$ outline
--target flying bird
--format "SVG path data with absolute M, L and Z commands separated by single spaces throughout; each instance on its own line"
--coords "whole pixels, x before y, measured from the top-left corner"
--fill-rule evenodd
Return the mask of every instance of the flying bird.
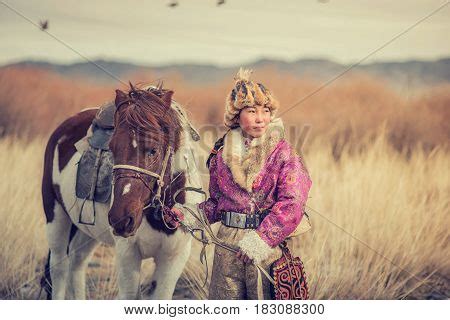
M 178 6 L 178 2 L 176 1 L 172 1 L 167 5 L 172 8 L 173 8 L 177 6 Z
M 218 0 L 217 2 L 217 6 L 219 6 L 225 4 L 225 0 Z
M 49 25 L 48 20 L 44 20 L 46 21 L 40 21 L 39 24 L 42 31 L 47 30 Z

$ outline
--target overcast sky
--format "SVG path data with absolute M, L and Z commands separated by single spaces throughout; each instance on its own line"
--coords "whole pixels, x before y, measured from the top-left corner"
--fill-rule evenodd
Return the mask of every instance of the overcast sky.
M 0 65 L 25 59 L 35 59 L 63 63 L 77 62 L 83 60 L 80 56 L 37 28 L 23 17 L 37 23 L 41 20 L 49 19 L 49 32 L 58 39 L 90 59 L 100 58 L 152 65 L 168 64 L 179 62 L 209 63 L 219 65 L 234 65 L 262 58 L 274 58 L 290 61 L 302 58 L 326 58 L 343 63 L 349 63 L 359 60 L 447 2 L 444 8 L 374 55 L 369 61 L 418 59 L 431 60 L 450 56 L 450 6 L 447 0 L 409 0 L 405 1 L 365 0 L 227 0 L 224 5 L 217 7 L 216 0 L 179 0 L 177 8 L 169 8 L 167 0 L 88 1 L 76 0 L 0 0 Z

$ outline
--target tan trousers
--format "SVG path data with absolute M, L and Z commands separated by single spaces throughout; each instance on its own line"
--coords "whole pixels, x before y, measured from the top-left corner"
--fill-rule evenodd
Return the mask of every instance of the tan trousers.
M 209 290 L 209 299 L 214 300 L 244 300 L 242 299 L 254 300 L 258 299 L 257 289 L 258 279 L 258 275 L 257 268 L 251 263 L 246 264 L 239 260 L 234 253 L 216 245 L 211 280 L 211 284 Z M 233 228 L 221 225 L 218 232 L 218 237 L 228 244 L 236 246 L 246 233 L 252 231 L 248 229 L 243 229 Z M 264 299 L 270 299 L 270 281 L 262 274 L 262 279 Z M 268 273 L 269 269 L 273 261 L 267 261 L 262 264 L 262 265 Z M 281 251 L 278 247 L 279 253 L 278 257 L 281 257 Z

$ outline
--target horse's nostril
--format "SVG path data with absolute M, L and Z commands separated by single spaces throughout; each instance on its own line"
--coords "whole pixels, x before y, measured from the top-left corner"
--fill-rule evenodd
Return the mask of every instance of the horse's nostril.
M 125 229 L 128 229 L 133 226 L 134 220 L 132 217 L 128 217 L 126 220 L 125 227 Z

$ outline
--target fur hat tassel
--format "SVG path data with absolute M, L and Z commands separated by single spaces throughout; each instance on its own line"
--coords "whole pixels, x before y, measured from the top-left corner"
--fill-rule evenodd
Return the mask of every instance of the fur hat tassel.
M 271 110 L 272 118 L 273 119 L 278 108 L 279 108 L 279 104 L 268 89 L 262 84 L 251 81 L 250 76 L 253 70 L 240 68 L 240 69 L 234 79 L 236 84 L 226 99 L 225 107 L 224 122 L 227 127 L 231 128 L 235 128 L 239 126 L 238 121 L 238 115 L 242 109 L 249 106 L 260 105 L 267 107 Z

